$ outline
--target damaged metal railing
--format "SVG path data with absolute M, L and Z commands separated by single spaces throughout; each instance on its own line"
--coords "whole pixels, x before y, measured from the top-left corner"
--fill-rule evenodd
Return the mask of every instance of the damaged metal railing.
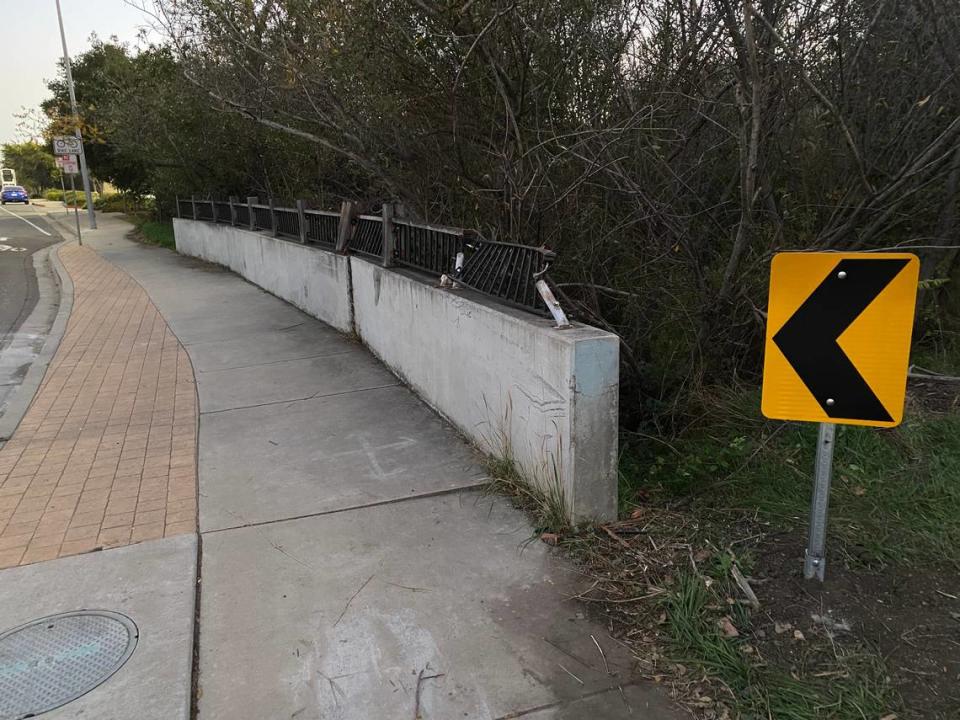
M 393 217 L 393 205 L 385 205 L 381 215 L 354 215 L 352 203 L 345 203 L 340 213 L 306 209 L 303 201 L 298 201 L 295 208 L 275 207 L 273 202 L 261 203 L 257 197 L 248 197 L 244 203 L 237 198 L 221 201 L 176 198 L 179 217 L 234 225 L 265 231 L 306 244 L 315 244 L 344 253 L 354 253 L 378 260 L 386 267 L 399 266 L 439 278 L 443 286 L 468 288 L 515 307 L 542 314 L 549 310 L 560 328 L 569 325 L 546 280 L 546 275 L 557 254 L 546 248 L 488 240 L 471 230 L 426 224 Z

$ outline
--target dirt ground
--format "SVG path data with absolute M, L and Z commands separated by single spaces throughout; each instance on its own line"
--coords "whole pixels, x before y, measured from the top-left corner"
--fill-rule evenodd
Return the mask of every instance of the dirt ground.
M 842 646 L 867 646 L 885 659 L 891 682 L 904 699 L 906 717 L 930 720 L 960 719 L 960 572 L 955 568 L 930 569 L 888 568 L 881 572 L 849 569 L 840 560 L 828 564 L 825 584 L 806 582 L 802 576 L 802 553 L 804 538 L 796 534 L 768 535 L 756 550 L 758 559 L 753 572 L 753 583 L 762 607 L 754 616 L 752 638 L 760 653 L 786 666 L 796 666 L 807 659 L 804 644 L 822 637 Z M 798 640 L 793 631 L 799 630 L 805 640 Z

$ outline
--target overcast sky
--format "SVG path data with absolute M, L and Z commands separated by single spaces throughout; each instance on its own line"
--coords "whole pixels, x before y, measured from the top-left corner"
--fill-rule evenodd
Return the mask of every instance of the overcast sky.
M 57 21 L 55 0 L 0 0 L 0 51 L 4 68 L 0 76 L 0 143 L 15 140 L 17 120 L 13 116 L 23 108 L 37 107 L 47 96 L 46 81 L 56 76 L 58 61 L 62 54 L 61 43 Z M 122 0 L 61 0 L 68 49 L 72 57 L 90 48 L 90 35 L 95 32 L 104 41 L 114 35 L 121 41 L 135 43 L 139 29 L 146 26 L 148 18 Z

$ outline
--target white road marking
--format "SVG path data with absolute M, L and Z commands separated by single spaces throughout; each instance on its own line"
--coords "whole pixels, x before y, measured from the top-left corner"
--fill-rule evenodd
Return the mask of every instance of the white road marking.
M 11 252 L 25 252 L 28 248 L 20 247 L 14 247 L 3 243 L 2 241 L 6 241 L 8 238 L 0 238 L 0 252 L 10 251 Z
M 47 236 L 51 236 L 51 233 L 47 231 L 33 223 L 29 220 L 11 211 L 4 207 L 0 206 L 0 210 L 2 210 L 8 214 L 19 219 L 20 219 L 42 233 Z

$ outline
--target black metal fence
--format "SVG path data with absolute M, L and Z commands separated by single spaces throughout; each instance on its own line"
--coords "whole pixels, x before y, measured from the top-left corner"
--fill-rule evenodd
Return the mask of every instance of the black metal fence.
M 307 223 L 306 237 L 307 241 L 335 249 L 339 232 L 339 225 L 340 217 L 338 213 L 319 211 L 304 211 Z
M 381 217 L 362 215 L 356 218 L 351 239 L 349 245 L 351 251 L 378 258 L 383 257 L 383 222 Z
M 465 237 L 473 234 L 462 229 L 439 227 L 403 221 L 394 221 L 395 247 L 395 259 L 400 264 L 436 275 L 455 275 L 457 255 L 465 251 Z
M 300 236 L 299 218 L 298 211 L 281 208 L 274 209 L 274 216 L 276 224 L 276 233 L 277 235 L 299 240 Z
M 386 266 L 402 266 L 437 277 L 446 276 L 452 281 L 516 307 L 543 314 L 547 309 L 535 285 L 555 259 L 555 254 L 546 248 L 485 240 L 472 230 L 431 225 L 393 218 L 389 212 L 382 215 L 352 215 L 348 204 L 341 213 L 306 209 L 300 201 L 294 209 L 259 203 L 256 199 L 219 201 L 177 198 L 178 217 L 213 222 L 228 223 L 345 253 L 355 253 L 379 260 Z M 342 217 L 351 218 L 347 231 L 341 232 Z
M 494 296 L 513 305 L 526 308 L 539 308 L 543 305 L 536 287 L 537 280 L 544 275 L 555 257 L 554 253 L 544 248 L 481 240 L 469 244 L 469 254 L 457 278 L 458 282 L 479 292 Z
M 256 205 L 251 205 L 250 207 L 253 214 L 253 230 L 268 230 L 272 232 L 273 228 L 272 214 L 270 206 Z

